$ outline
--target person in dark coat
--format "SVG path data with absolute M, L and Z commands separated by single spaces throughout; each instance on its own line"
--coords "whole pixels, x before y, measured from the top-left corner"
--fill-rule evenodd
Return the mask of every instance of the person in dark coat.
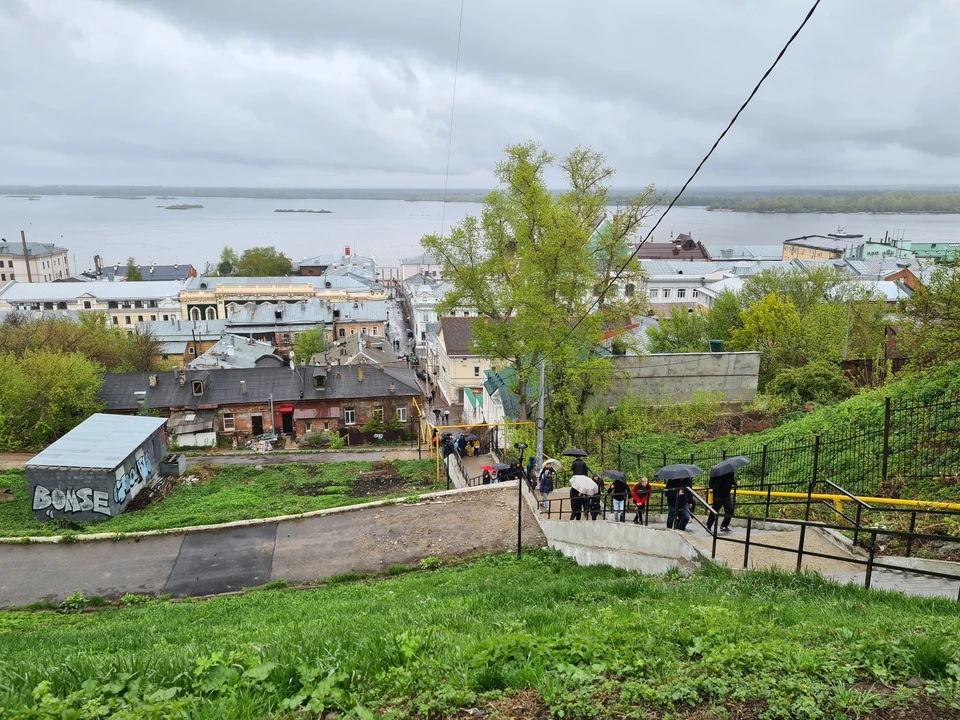
M 482 484 L 487 485 L 492 483 L 492 477 L 490 471 L 484 468 L 482 475 Z
M 587 465 L 582 457 L 578 457 L 573 461 L 572 468 L 572 474 L 577 475 L 582 475 L 590 477 L 590 472 Z
M 678 499 L 681 483 L 681 479 L 668 479 L 665 483 L 664 496 L 667 502 L 667 513 L 666 528 L 673 529 L 677 517 Z
M 582 520 L 582 511 L 584 504 L 587 499 L 575 488 L 571 486 L 570 490 L 571 510 L 570 520 Z
M 539 490 L 541 494 L 541 505 L 549 515 L 550 507 L 549 495 L 554 489 L 554 480 L 555 472 L 552 466 L 547 465 L 541 471 L 539 479 Z
M 692 482 L 689 478 L 682 481 L 678 492 L 676 504 L 676 517 L 674 529 L 683 531 L 687 530 L 687 526 L 691 518 L 695 503 L 692 493 Z
M 734 512 L 733 490 L 740 485 L 735 479 L 734 473 L 730 472 L 710 479 L 710 488 L 713 494 L 711 506 L 715 512 L 724 511 L 724 517 L 718 529 L 723 532 L 730 532 L 729 526 Z M 707 531 L 711 529 L 718 516 L 710 513 L 707 523 Z
M 625 506 L 627 497 L 630 491 L 629 487 L 624 480 L 617 479 L 613 479 L 610 486 L 607 489 L 607 493 L 610 494 L 613 502 L 613 518 L 614 522 L 625 522 Z
M 596 484 L 598 488 L 598 494 L 588 497 L 588 507 L 591 519 L 596 521 L 601 511 L 601 498 L 604 491 L 604 484 L 602 478 L 595 474 L 592 479 Z

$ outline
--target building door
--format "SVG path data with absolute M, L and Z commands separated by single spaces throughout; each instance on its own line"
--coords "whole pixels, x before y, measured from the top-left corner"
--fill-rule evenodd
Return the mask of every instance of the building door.
M 264 434 L 263 419 L 262 415 L 251 415 L 252 425 L 252 431 L 253 435 L 258 436 Z
M 293 411 L 289 412 L 281 412 L 283 434 L 293 434 L 294 432 Z

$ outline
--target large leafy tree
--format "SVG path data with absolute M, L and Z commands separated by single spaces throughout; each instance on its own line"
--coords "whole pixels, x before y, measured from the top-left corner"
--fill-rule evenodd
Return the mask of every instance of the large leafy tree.
M 734 332 L 729 343 L 730 350 L 757 351 L 761 352 L 759 382 L 762 387 L 783 368 L 799 365 L 801 360 L 799 347 L 802 334 L 802 324 L 800 315 L 791 301 L 783 299 L 780 295 L 772 293 L 761 298 L 743 313 L 743 327 Z
M 601 153 L 578 147 L 560 162 L 534 142 L 509 146 L 494 172 L 499 186 L 485 198 L 480 216 L 468 216 L 445 236 L 427 235 L 420 241 L 425 250 L 441 260 L 451 288 L 439 306 L 441 314 L 460 307 L 474 308 L 479 317 L 473 328 L 474 351 L 515 370 L 522 415 L 527 416 L 530 382 L 537 377 L 540 360 L 548 356 L 551 420 L 561 433 L 579 418 L 591 387 L 609 376 L 611 364 L 596 351 L 605 332 L 615 332 L 631 315 L 645 310 L 645 299 L 633 290 L 639 285 L 640 265 L 630 258 L 630 241 L 654 206 L 655 194 L 652 186 L 608 212 L 609 184 L 614 174 Z M 546 185 L 545 173 L 558 170 L 567 188 L 553 193 Z M 620 267 L 624 267 L 615 291 L 598 301 L 599 294 Z
M 925 275 L 922 284 L 918 285 L 911 296 L 900 303 L 900 327 L 898 337 L 899 348 L 909 357 L 911 366 L 920 369 L 960 359 L 960 265 L 956 261 L 937 266 Z
M 222 276 L 228 276 L 233 274 L 236 268 L 239 259 L 235 251 L 229 246 L 225 246 L 221 252 L 220 258 L 217 267 L 218 274 Z
M 98 394 L 102 386 L 103 368 L 80 353 L 65 353 L 40 350 L 28 352 L 22 357 L 9 353 L 0 354 L 0 376 L 4 379 L 0 386 L 0 450 L 7 451 L 34 449 L 57 439 L 103 406 Z
M 292 262 L 288 257 L 273 246 L 267 247 L 256 247 L 245 250 L 236 262 L 234 268 L 236 275 L 251 277 L 285 276 L 292 274 Z
M 299 333 L 294 340 L 294 351 L 296 360 L 310 362 L 311 357 L 315 354 L 324 352 L 328 346 L 326 334 L 323 330 L 317 329 L 313 329 Z
M 683 307 L 677 306 L 672 308 L 670 316 L 659 320 L 659 326 L 647 328 L 647 349 L 652 353 L 672 353 L 705 352 L 709 350 L 708 341 L 708 320 L 705 314 L 697 312 L 692 312 Z

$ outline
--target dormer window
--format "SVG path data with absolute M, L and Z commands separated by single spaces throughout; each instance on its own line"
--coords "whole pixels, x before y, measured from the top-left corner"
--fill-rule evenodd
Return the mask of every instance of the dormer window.
M 204 384 L 202 380 L 192 380 L 192 391 L 194 396 L 202 396 L 204 391 Z

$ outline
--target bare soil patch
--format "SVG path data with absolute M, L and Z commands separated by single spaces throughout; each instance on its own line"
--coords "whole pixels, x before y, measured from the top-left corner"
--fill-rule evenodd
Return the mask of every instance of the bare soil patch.
M 401 477 L 393 465 L 384 461 L 374 461 L 372 470 L 359 473 L 356 480 L 351 486 L 349 497 L 375 497 L 400 493 L 414 488 L 416 483 L 409 479 Z

